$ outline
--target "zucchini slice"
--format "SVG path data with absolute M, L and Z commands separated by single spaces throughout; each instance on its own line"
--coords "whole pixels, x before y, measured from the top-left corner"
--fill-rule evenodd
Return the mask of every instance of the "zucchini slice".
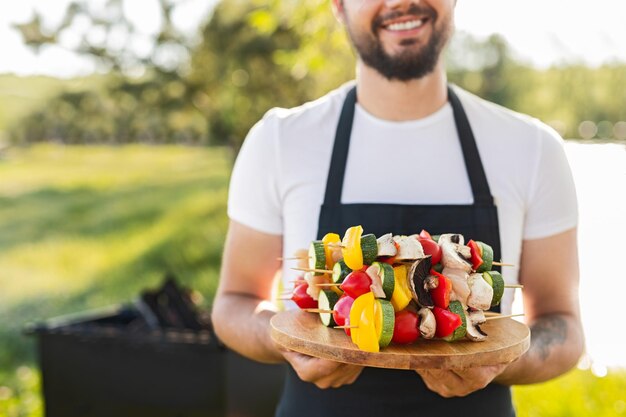
M 319 309 L 324 310 L 333 310 L 335 305 L 339 299 L 339 295 L 337 295 L 334 291 L 330 290 L 321 290 L 319 296 L 318 303 Z M 332 313 L 319 313 L 320 318 L 323 324 L 328 327 L 336 326 Z
M 388 300 L 376 299 L 374 308 L 375 310 L 375 327 L 378 334 L 378 343 L 381 348 L 388 346 L 392 340 L 395 323 L 395 313 L 392 305 Z
M 314 269 L 322 269 L 322 270 L 326 268 L 326 259 L 324 245 L 323 241 L 319 240 L 317 241 L 312 241 L 309 248 L 309 268 Z M 322 275 L 324 273 L 317 272 L 312 273 L 317 276 Z
M 378 267 L 378 275 L 381 281 L 383 291 L 387 300 L 391 300 L 392 298 L 395 287 L 395 279 L 394 268 L 390 265 L 386 263 L 382 262 L 375 262 L 371 265 Z
M 342 283 L 345 278 L 348 274 L 352 272 L 352 271 L 345 263 L 342 258 L 333 266 L 332 281 L 335 283 Z
M 450 302 L 449 306 L 449 310 L 454 313 L 461 317 L 462 323 L 452 334 L 444 338 L 443 339 L 449 342 L 458 340 L 464 338 L 466 334 L 467 330 L 467 319 L 465 311 L 461 302 L 456 300 Z
M 477 241 L 476 243 L 478 244 L 482 251 L 481 257 L 483 262 L 478 268 L 476 272 L 486 272 L 491 270 L 494 256 L 492 247 L 488 245 L 483 242 Z
M 483 273 L 483 278 L 492 286 L 493 290 L 493 296 L 491 304 L 492 307 L 499 305 L 503 295 L 505 282 L 501 274 L 497 271 L 488 271 Z
M 371 265 L 376 259 L 378 252 L 378 246 L 376 238 L 374 234 L 366 234 L 361 237 L 361 248 L 363 256 L 363 265 Z

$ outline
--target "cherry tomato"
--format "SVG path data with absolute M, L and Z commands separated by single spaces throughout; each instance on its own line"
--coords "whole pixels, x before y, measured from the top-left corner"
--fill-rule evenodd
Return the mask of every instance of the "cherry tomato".
M 347 318 L 349 318 L 350 309 L 355 299 L 345 294 L 340 297 L 340 298 L 335 305 L 333 311 L 333 317 L 335 322 L 340 326 L 344 326 Z
M 435 306 L 432 310 L 436 320 L 436 329 L 435 336 L 441 338 L 448 336 L 453 333 L 455 329 L 462 325 L 462 321 L 461 317 L 454 313 L 446 309 L 441 308 Z
M 433 240 L 431 234 L 427 231 L 423 229 L 422 229 L 419 235 L 419 237 L 424 239 Z
M 361 295 L 366 293 L 370 291 L 370 287 L 372 283 L 371 279 L 367 273 L 360 270 L 356 270 L 347 275 L 340 287 L 346 294 L 355 299 Z
M 450 279 L 443 275 L 431 269 L 430 274 L 438 277 L 438 286 L 435 288 L 430 290 L 430 293 L 435 306 L 445 309 L 447 309 L 449 305 L 451 289 L 452 289 L 452 283 Z
M 395 313 L 395 321 L 393 333 L 392 342 L 399 344 L 409 344 L 414 342 L 420 336 L 418 325 L 419 327 L 419 318 L 417 314 L 407 310 L 403 310 Z
M 308 284 L 305 280 L 304 283 L 299 283 L 299 281 L 293 291 L 291 298 L 301 309 L 310 308 L 318 308 L 318 302 L 311 297 L 307 292 Z
M 434 241 L 430 239 L 425 239 L 420 237 L 418 240 L 422 246 L 426 255 L 431 255 L 431 261 L 432 265 L 436 265 L 441 261 L 442 253 L 440 246 Z

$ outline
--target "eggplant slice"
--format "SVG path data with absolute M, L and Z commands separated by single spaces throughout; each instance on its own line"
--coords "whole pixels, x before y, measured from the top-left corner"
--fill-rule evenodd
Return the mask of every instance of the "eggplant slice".
M 427 278 L 430 274 L 432 264 L 430 255 L 413 263 L 409 269 L 408 278 L 413 300 L 415 300 L 419 306 L 431 308 L 435 307 L 428 289 L 428 285 L 430 281 L 427 281 Z

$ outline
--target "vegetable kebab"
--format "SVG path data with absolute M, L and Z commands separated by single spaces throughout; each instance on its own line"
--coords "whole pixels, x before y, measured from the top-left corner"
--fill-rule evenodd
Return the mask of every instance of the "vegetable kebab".
M 488 336 L 478 327 L 487 320 L 484 311 L 499 304 L 506 286 L 500 273 L 491 269 L 493 265 L 507 265 L 494 262 L 492 248 L 484 242 L 470 240 L 466 243 L 461 234 L 447 234 L 432 236 L 426 231 L 410 236 L 394 236 L 390 233 L 377 238 L 372 234 L 364 234 L 361 225 L 348 228 L 342 240 L 338 234 L 329 233 L 321 240 L 312 242 L 304 259 L 308 261 L 308 268 L 293 268 L 307 271 L 296 283 L 291 298 L 301 309 L 318 313 L 323 324 L 329 327 L 342 327 L 361 350 L 375 352 L 391 343 L 411 344 L 421 337 L 427 339 L 437 338 L 452 342 L 465 338 L 475 341 L 483 341 Z

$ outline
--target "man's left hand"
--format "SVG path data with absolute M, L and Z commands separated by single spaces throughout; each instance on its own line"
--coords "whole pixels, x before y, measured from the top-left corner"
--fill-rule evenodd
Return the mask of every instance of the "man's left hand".
M 462 397 L 485 387 L 491 382 L 507 368 L 508 364 L 500 364 L 502 365 L 485 366 L 462 369 L 448 370 L 420 370 L 416 371 L 422 378 L 427 387 L 432 391 L 446 398 L 455 397 Z

